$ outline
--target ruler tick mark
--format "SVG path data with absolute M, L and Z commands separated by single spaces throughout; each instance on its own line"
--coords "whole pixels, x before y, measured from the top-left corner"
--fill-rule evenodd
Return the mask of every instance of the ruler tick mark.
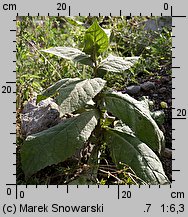
M 69 5 L 69 16 L 71 16 L 71 7 Z
M 120 199 L 120 188 L 118 183 L 118 199 Z
M 186 18 L 186 16 L 172 16 L 172 18 Z

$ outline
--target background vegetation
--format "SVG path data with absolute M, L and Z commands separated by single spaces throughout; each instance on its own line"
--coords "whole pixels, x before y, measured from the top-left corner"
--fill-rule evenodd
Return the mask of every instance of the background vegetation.
M 20 147 L 22 144 L 22 137 L 20 131 L 20 122 L 19 115 L 23 108 L 25 102 L 32 96 L 34 92 L 39 93 L 61 78 L 70 77 L 91 78 L 91 70 L 86 66 L 61 59 L 53 55 L 43 53 L 39 50 L 57 46 L 68 46 L 81 49 L 83 46 L 83 34 L 93 22 L 94 17 L 19 17 L 17 21 L 17 66 L 16 70 L 17 74 L 17 109 L 18 113 L 17 126 L 17 183 L 21 184 L 25 183 L 24 175 L 21 169 L 19 154 Z M 171 28 L 165 27 L 158 31 L 146 30 L 145 23 L 150 17 L 97 17 L 98 21 L 103 28 L 111 30 L 110 43 L 109 49 L 101 58 L 107 57 L 108 52 L 118 56 L 140 56 L 140 61 L 123 76 L 112 74 L 105 75 L 108 85 L 118 91 L 125 91 L 127 86 L 138 84 L 148 80 L 159 82 L 165 77 L 171 77 Z M 29 181 L 30 184 L 51 184 L 62 174 L 75 172 L 70 165 L 61 164 L 57 166 L 53 166 L 34 175 Z M 167 147 L 171 147 L 171 135 L 167 133 L 168 129 L 172 127 L 170 122 L 171 112 L 171 101 L 167 101 L 171 98 L 171 90 L 170 92 L 157 96 L 154 102 L 154 110 L 159 109 L 162 101 L 167 102 L 167 106 L 165 109 L 166 116 L 165 133 L 167 143 Z M 99 184 L 113 184 L 113 177 L 110 178 L 101 171 L 99 178 Z M 130 174 L 129 168 L 124 168 L 120 176 L 125 180 L 125 184 L 132 184 L 133 180 L 127 175 Z M 157 17 L 151 18 L 157 22 Z M 117 170 L 116 172 L 114 176 L 117 177 Z M 105 167 L 100 169 L 105 171 Z M 61 181 L 63 182 L 64 176 Z

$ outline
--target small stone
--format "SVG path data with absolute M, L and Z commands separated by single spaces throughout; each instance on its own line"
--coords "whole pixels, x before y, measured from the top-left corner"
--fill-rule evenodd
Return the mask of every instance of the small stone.
M 168 101 L 167 101 L 170 106 L 172 103 L 172 99 L 168 99 Z
M 127 87 L 127 94 L 134 95 L 138 94 L 140 92 L 141 88 L 139 85 L 134 85 Z
M 141 88 L 145 91 L 149 91 L 155 89 L 155 83 L 154 82 L 146 81 L 148 82 L 143 82 L 145 83 L 141 84 Z
M 164 93 L 168 90 L 164 87 L 161 88 L 157 91 L 160 93 Z
M 161 82 L 164 83 L 168 83 L 170 78 L 168 76 L 164 76 L 161 78 Z
M 153 93 L 153 97 L 158 97 L 158 94 L 155 93 L 154 95 Z
M 169 159 L 173 158 L 172 157 L 172 150 L 168 148 L 165 148 L 163 152 L 162 153 L 163 156 Z

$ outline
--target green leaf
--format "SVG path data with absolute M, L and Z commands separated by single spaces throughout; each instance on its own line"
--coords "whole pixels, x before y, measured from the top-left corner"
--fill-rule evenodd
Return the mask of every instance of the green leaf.
M 165 121 L 165 115 L 164 111 L 158 110 L 160 111 L 151 112 L 151 115 L 153 119 L 154 119 L 159 126 L 163 125 Z
M 43 95 L 39 95 L 41 94 L 37 95 L 36 103 L 38 104 L 39 102 L 48 98 L 49 97 L 47 97 Z
M 68 22 L 69 23 L 74 26 L 80 26 L 80 27 L 84 25 L 84 23 L 76 20 L 75 17 L 67 17 L 65 18 Z
M 92 99 L 104 88 L 106 81 L 105 81 L 100 78 L 95 78 L 93 79 L 80 80 L 78 79 L 72 79 L 66 80 L 64 79 L 53 85 L 47 89 L 44 93 L 45 97 L 46 95 L 50 96 L 50 94 L 54 94 L 58 90 L 58 94 L 56 98 L 56 102 L 60 107 L 60 114 L 62 115 L 76 111 L 82 108 Z
M 131 67 L 138 61 L 139 57 L 125 57 L 127 58 L 112 56 L 114 55 L 109 55 L 107 58 L 102 61 L 101 62 L 98 68 L 99 72 L 99 73 L 104 71 L 107 72 L 121 73 L 123 72 Z
M 40 94 L 44 96 L 46 97 L 49 97 L 53 95 L 59 91 L 62 87 L 67 87 L 69 85 L 77 83 L 81 81 L 79 78 L 64 78 L 66 79 L 62 79 L 58 81 L 54 84 L 49 87 Z
M 65 161 L 68 158 L 72 156 L 75 152 L 83 147 L 85 142 L 87 141 L 95 127 L 99 118 L 99 113 L 95 110 L 92 110 L 85 112 L 78 116 L 68 119 L 57 125 L 53 127 L 33 135 L 27 137 L 21 150 L 21 157 L 22 167 L 26 177 L 30 176 L 40 170 L 50 165 Z
M 140 178 L 148 184 L 170 184 L 170 183 L 164 172 L 162 165 L 159 159 L 155 153 L 144 143 L 142 142 L 136 137 L 128 131 L 126 132 L 124 128 L 122 131 L 114 129 L 109 128 L 106 132 L 105 135 L 105 139 L 107 143 L 107 144 L 110 148 L 111 155 L 114 162 L 117 166 L 118 166 L 120 162 L 128 164 L 134 171 L 139 178 Z
M 61 57 L 68 60 L 72 60 L 72 61 L 81 63 L 85 65 L 88 65 L 92 67 L 93 66 L 93 62 L 91 58 L 85 53 L 81 51 L 78 49 L 70 47 L 55 47 L 51 48 L 45 50 L 41 50 L 44 52 L 56 55 L 57 56 Z
M 164 147 L 164 136 L 162 132 L 159 128 L 158 126 L 151 116 L 150 113 L 149 109 L 143 103 L 143 102 L 138 101 L 126 94 L 111 92 L 113 93 L 107 93 L 104 97 L 107 109 L 110 112 L 121 120 L 132 129 L 132 130 L 139 139 L 141 141 L 148 145 L 151 149 L 160 153 L 162 148 Z
M 95 20 L 94 22 L 88 29 L 85 33 L 84 40 L 84 49 L 83 51 L 87 54 L 91 55 L 91 58 L 95 60 L 95 57 L 99 55 L 99 54 L 103 52 L 107 49 L 109 44 L 109 40 L 107 35 L 104 30 L 100 27 L 97 21 Z

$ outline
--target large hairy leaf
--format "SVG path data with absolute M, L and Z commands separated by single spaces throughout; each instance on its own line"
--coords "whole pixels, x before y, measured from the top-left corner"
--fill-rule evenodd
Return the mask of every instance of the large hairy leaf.
M 144 104 L 143 103 L 138 101 L 126 94 L 111 92 L 113 93 L 107 93 L 104 97 L 107 109 L 110 112 L 121 120 L 131 128 L 135 134 L 139 139 L 141 141 L 148 145 L 151 149 L 160 153 L 162 148 L 164 145 L 164 136 L 162 132 L 159 128 L 158 126 L 151 116 L 148 107 L 144 106 Z
M 69 84 L 70 85 L 63 86 L 58 90 L 59 94 L 56 98 L 56 101 L 57 103 L 60 107 L 60 111 L 61 115 L 65 114 L 66 113 L 70 113 L 80 109 L 83 107 L 93 98 L 102 90 L 106 82 L 103 80 L 99 78 L 93 78 L 95 79 L 90 79 L 82 80 L 78 82 L 77 81 Z
M 108 57 L 101 62 L 98 69 L 99 71 L 99 73 L 103 71 L 108 72 L 121 73 L 133 66 L 137 61 L 138 61 L 139 57 L 125 57 L 127 58 L 112 56 L 114 55 L 109 55 Z
M 109 41 L 108 42 L 108 37 L 104 30 L 100 27 L 97 21 L 95 20 L 94 22 L 88 29 L 85 33 L 84 40 L 84 52 L 87 54 L 91 55 L 91 57 L 94 57 L 96 54 L 97 56 L 101 53 L 105 51 L 108 47 Z
M 43 96 L 47 96 L 48 97 L 52 95 L 57 92 L 58 92 L 58 94 L 56 98 L 56 102 L 60 107 L 60 111 L 61 115 L 64 115 L 65 113 L 69 113 L 73 112 L 82 108 L 92 99 L 103 89 L 106 82 L 106 81 L 102 80 L 104 79 L 98 78 L 91 79 L 81 80 L 77 78 L 72 79 L 71 78 L 67 79 L 63 79 L 59 81 L 50 87 L 45 90 L 42 94 Z
M 51 48 L 45 50 L 41 50 L 44 52 L 56 55 L 57 56 L 61 57 L 68 60 L 72 60 L 72 61 L 81 63 L 85 65 L 93 66 L 93 62 L 89 56 L 85 53 L 81 51 L 78 49 L 70 47 L 55 47 Z
M 51 96 L 52 96 L 58 92 L 60 88 L 64 87 L 68 87 L 67 86 L 74 83 L 75 84 L 81 80 L 78 78 L 64 78 L 66 79 L 62 79 L 57 82 L 49 87 L 41 93 L 42 94 L 37 95 L 37 103 L 41 102 L 40 101 L 45 99 Z
M 95 110 L 91 110 L 86 112 L 85 112 L 78 116 L 68 119 L 61 123 L 53 127 L 33 135 L 27 137 L 21 150 L 21 155 L 22 167 L 24 172 L 26 176 L 30 176 L 45 167 L 54 164 L 61 162 L 72 156 L 76 151 L 83 147 L 85 142 L 87 141 L 95 127 L 97 123 L 99 116 L 98 112 Z
M 114 162 L 117 166 L 118 166 L 120 162 L 128 164 L 135 172 L 137 176 L 147 183 L 150 184 L 170 184 L 170 183 L 164 172 L 162 165 L 156 154 L 144 143 L 142 142 L 136 137 L 128 131 L 127 133 L 124 128 L 122 131 L 114 129 L 109 129 L 105 132 L 105 137 L 107 144 L 110 148 L 111 155 Z
M 81 81 L 81 79 L 77 78 L 64 78 L 66 79 L 62 79 L 58 81 L 54 84 L 52 85 L 42 92 L 42 95 L 46 97 L 50 97 L 51 96 L 58 92 L 62 87 L 66 87 L 72 84 L 75 84 Z

